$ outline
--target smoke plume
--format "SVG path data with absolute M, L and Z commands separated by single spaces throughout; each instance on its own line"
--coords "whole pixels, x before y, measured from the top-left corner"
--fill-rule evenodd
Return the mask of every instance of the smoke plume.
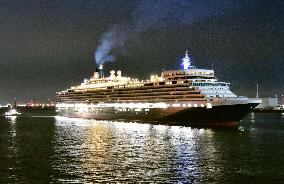
M 97 48 L 95 54 L 95 59 L 97 64 L 103 64 L 104 62 L 116 60 L 114 50 L 121 51 L 127 41 L 138 37 L 150 29 L 163 29 L 180 27 L 181 28 L 188 26 L 195 22 L 202 21 L 208 18 L 216 16 L 222 16 L 228 12 L 232 13 L 232 11 L 242 11 L 249 7 L 249 1 L 247 4 L 236 0 L 217 0 L 213 1 L 209 0 L 194 0 L 190 1 L 186 0 L 161 0 L 157 1 L 137 1 L 136 9 L 132 13 L 129 22 L 116 25 L 112 27 L 102 35 L 99 46 Z
M 112 53 L 115 48 L 118 49 L 122 47 L 123 47 L 125 39 L 124 36 L 124 31 L 120 30 L 121 29 L 117 27 L 119 26 L 114 26 L 108 31 L 103 34 L 101 40 L 100 39 L 100 44 L 97 49 L 95 53 L 95 59 L 97 64 L 99 65 L 104 63 L 105 62 L 114 61 L 115 59 L 115 55 Z

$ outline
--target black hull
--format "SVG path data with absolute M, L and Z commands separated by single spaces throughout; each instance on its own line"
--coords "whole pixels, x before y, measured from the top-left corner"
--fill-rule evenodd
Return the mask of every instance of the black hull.
M 87 108 L 89 109 L 80 110 L 72 108 L 64 109 L 57 109 L 58 115 L 67 117 L 76 118 L 81 118 L 103 120 L 128 121 L 134 121 L 150 123 L 155 124 L 159 124 L 176 125 L 189 126 L 193 125 L 197 126 L 210 125 L 233 125 L 240 121 L 241 119 L 245 117 L 247 113 L 253 109 L 259 103 L 252 103 L 248 104 L 226 105 L 217 106 L 213 106 L 212 108 L 201 107 L 187 108 L 178 107 L 180 108 L 150 109 L 146 112 L 144 108 L 139 111 L 134 110 L 136 109 L 130 109 L 126 110 L 111 108 L 95 109 Z

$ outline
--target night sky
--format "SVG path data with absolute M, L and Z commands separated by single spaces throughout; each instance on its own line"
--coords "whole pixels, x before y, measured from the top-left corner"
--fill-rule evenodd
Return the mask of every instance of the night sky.
M 151 74 L 160 73 L 162 69 L 178 69 L 185 50 L 189 50 L 194 66 L 202 68 L 214 68 L 217 78 L 222 81 L 230 82 L 232 91 L 239 95 L 255 97 L 256 91 L 256 83 L 259 83 L 260 97 L 284 94 L 284 1 L 276 1 L 204 0 L 169 0 L 165 1 L 111 0 L 15 0 L 0 0 L 0 103 L 11 102 L 11 98 L 17 98 L 21 103 L 31 99 L 43 100 L 49 98 L 54 100 L 56 91 L 64 90 L 72 85 L 78 85 L 84 78 L 88 78 L 93 74 L 96 63 L 95 57 L 111 61 L 105 63 L 105 75 L 111 69 L 122 70 L 122 75 L 145 79 Z

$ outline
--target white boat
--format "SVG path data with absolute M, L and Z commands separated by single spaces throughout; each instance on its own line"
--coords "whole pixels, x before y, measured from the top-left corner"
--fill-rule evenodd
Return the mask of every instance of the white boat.
M 16 111 L 16 109 L 12 109 L 14 108 L 10 109 L 9 111 L 5 112 L 5 116 L 16 116 L 21 114 L 21 113 Z
M 234 94 L 230 89 L 230 83 L 219 81 L 216 77 L 213 69 L 199 69 L 191 65 L 191 60 L 187 51 L 182 61 L 182 70 L 171 70 L 163 71 L 160 76 L 156 75 L 152 75 L 150 79 L 140 81 L 129 77 L 123 77 L 120 70 L 116 72 L 112 70 L 109 77 L 104 77 L 102 65 L 97 67 L 93 77 L 85 80 L 81 85 L 72 87 L 57 93 L 57 102 L 56 109 L 59 115 L 63 116 L 111 120 L 119 120 L 123 119 L 132 121 L 159 122 L 159 124 L 184 125 L 195 124 L 199 125 L 219 123 L 231 123 L 239 122 L 250 111 L 259 104 L 261 100 L 252 99 Z

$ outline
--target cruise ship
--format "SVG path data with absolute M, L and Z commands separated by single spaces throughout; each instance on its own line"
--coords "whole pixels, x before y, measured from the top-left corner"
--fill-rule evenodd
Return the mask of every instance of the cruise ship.
M 90 118 L 100 120 L 131 121 L 136 121 L 152 123 L 176 125 L 190 125 L 195 124 L 199 125 L 214 124 L 227 124 L 239 122 L 250 110 L 258 105 L 261 101 L 257 99 L 252 99 L 234 94 L 230 89 L 230 83 L 218 81 L 214 74 L 214 70 L 200 69 L 193 66 L 187 51 L 181 65 L 183 69 L 177 70 L 162 71 L 161 75 L 153 75 L 147 80 L 139 80 L 122 76 L 121 71 L 110 71 L 109 77 L 104 77 L 103 66 L 97 67 L 95 73 L 90 79 L 86 79 L 80 85 L 72 87 L 63 91 L 57 92 L 57 100 L 56 109 L 59 115 L 69 117 Z

